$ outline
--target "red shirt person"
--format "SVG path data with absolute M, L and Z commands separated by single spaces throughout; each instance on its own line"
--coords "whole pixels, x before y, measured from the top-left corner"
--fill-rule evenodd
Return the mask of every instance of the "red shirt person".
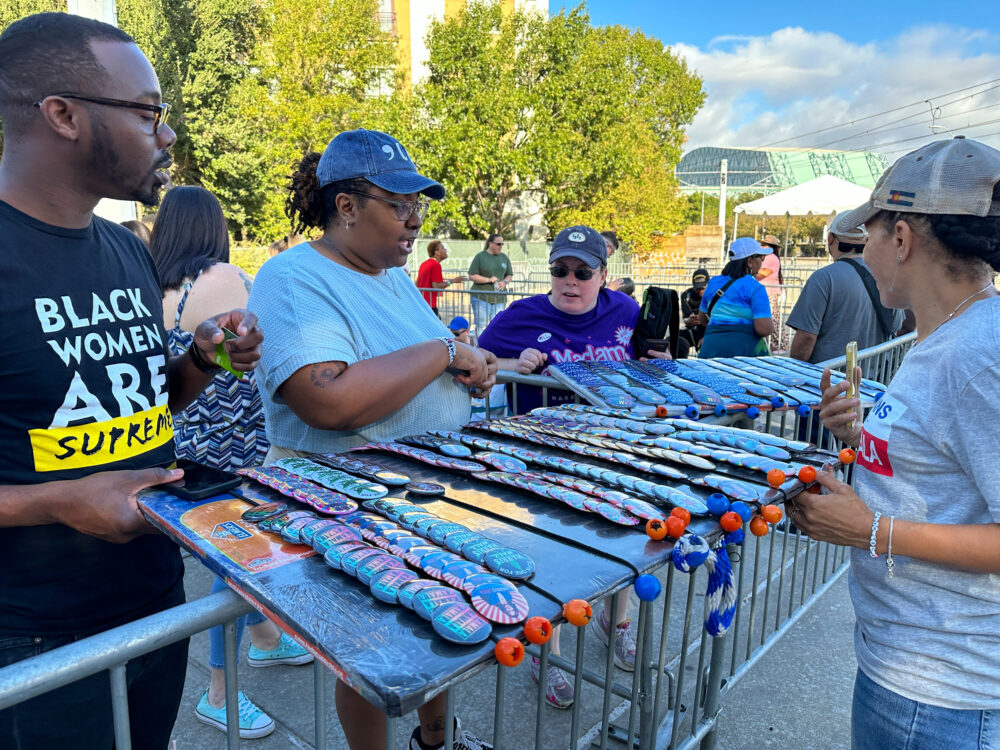
M 435 313 L 438 315 L 437 300 L 441 293 L 429 290 L 446 288 L 453 283 L 460 283 L 465 280 L 465 276 L 457 276 L 449 280 L 444 280 L 441 262 L 448 258 L 448 251 L 445 245 L 439 240 L 433 240 L 428 245 L 428 259 L 422 263 L 418 270 L 416 284 L 419 289 L 426 290 L 422 292 L 424 298 Z

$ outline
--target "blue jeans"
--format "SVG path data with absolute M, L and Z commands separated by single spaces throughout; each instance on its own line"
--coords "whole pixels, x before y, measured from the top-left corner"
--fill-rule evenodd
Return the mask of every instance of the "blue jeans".
M 0 711 L 0 750 L 47 750 L 51 748 L 84 748 L 96 750 L 112 750 L 114 743 L 109 672 L 103 671 Z M 126 668 L 126 679 L 132 747 L 138 750 L 163 750 L 167 747 L 182 695 L 187 665 L 188 640 L 184 639 L 128 661 Z M 56 636 L 0 634 L 0 668 L 81 640 L 92 632 Z M 183 589 L 180 588 L 150 610 L 136 613 L 140 616 L 184 603 Z
M 912 701 L 876 684 L 859 669 L 854 687 L 852 714 L 852 750 L 972 750 L 1000 750 L 1000 710 L 961 710 L 942 708 Z
M 482 332 L 493 318 L 504 308 L 503 302 L 491 303 L 487 302 L 476 296 L 471 296 L 470 299 L 474 317 L 474 322 L 477 335 L 481 335 Z
M 210 645 L 209 658 L 209 666 L 214 669 L 224 669 L 224 653 L 223 630 L 222 626 L 215 626 L 209 630 Z M 247 625 L 258 625 L 267 619 L 256 610 L 237 619 L 236 624 L 236 631 L 237 653 L 238 655 L 244 630 Z M 215 577 L 211 593 L 216 593 L 227 589 L 226 583 Z

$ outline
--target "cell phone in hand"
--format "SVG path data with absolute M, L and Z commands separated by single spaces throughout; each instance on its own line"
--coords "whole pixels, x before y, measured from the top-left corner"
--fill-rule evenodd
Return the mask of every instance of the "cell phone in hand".
M 650 350 L 661 352 L 667 352 L 669 345 L 669 339 L 648 339 L 646 343 L 647 351 Z M 644 356 L 646 352 L 644 352 L 639 356 Z
M 167 468 L 179 468 L 184 470 L 184 477 L 179 481 L 158 485 L 163 489 L 180 498 L 193 501 L 200 500 L 240 487 L 243 478 L 234 473 L 184 459 L 179 459 Z

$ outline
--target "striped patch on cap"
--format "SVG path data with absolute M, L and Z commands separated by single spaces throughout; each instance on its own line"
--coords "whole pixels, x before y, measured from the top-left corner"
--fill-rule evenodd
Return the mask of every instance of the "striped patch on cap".
M 891 190 L 887 202 L 888 204 L 909 207 L 913 207 L 913 200 L 916 193 L 896 190 Z

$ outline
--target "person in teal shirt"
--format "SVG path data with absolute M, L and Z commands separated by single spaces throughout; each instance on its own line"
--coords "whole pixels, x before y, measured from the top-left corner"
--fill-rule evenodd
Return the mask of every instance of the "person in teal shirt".
M 765 288 L 755 277 L 760 269 L 764 255 L 774 252 L 768 247 L 762 247 L 754 238 L 742 237 L 734 240 L 729 249 L 729 261 L 720 274 L 710 280 L 702 297 L 698 315 L 700 324 L 706 325 L 704 338 L 698 353 L 699 358 L 746 356 L 761 356 L 769 353 L 766 341 L 773 328 L 769 299 Z

